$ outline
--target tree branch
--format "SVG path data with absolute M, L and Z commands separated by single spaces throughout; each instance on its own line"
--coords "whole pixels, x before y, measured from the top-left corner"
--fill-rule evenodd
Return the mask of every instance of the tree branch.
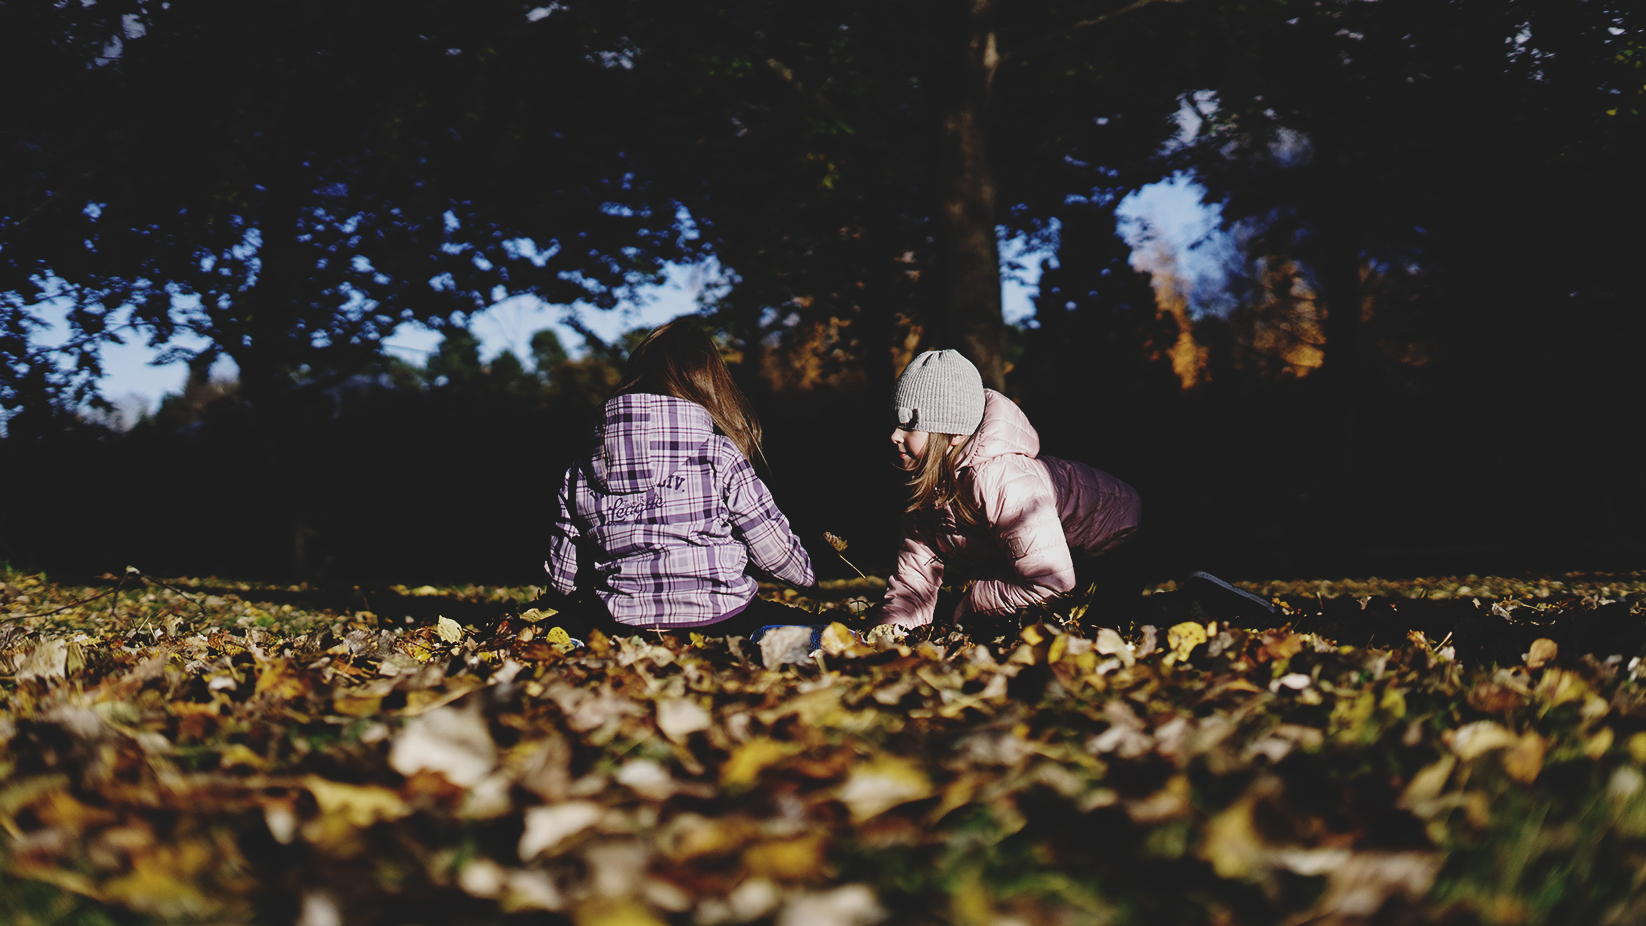
M 1182 3 L 1186 0 L 1136 0 L 1116 11 L 1073 23 L 1063 28 L 1044 35 L 1030 43 L 1028 48 L 1038 47 L 1054 39 L 1070 35 L 1078 31 L 1103 25 L 1145 7 L 1161 3 Z M 1001 65 L 1020 57 L 1024 49 L 1018 49 L 1001 56 Z
M 1184 2 L 1184 0 L 1134 0 L 1134 2 L 1115 12 L 1075 23 L 1063 30 L 1063 35 L 1081 29 L 1097 26 L 1144 7 L 1158 3 L 1177 3 Z

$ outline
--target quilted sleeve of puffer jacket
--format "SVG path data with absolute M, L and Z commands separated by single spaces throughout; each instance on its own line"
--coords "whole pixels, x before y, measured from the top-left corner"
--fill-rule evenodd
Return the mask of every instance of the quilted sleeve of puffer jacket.
M 913 515 L 905 513 L 903 520 L 902 533 L 903 537 L 894 571 L 888 581 L 887 591 L 882 603 L 880 623 L 908 627 L 922 626 L 931 623 L 945 566 L 935 550 L 919 532 Z
M 1074 565 L 1058 513 L 1055 491 L 1045 467 L 1024 454 L 1005 454 L 989 459 L 972 468 L 973 501 L 981 507 L 993 539 L 1012 566 L 1009 573 L 979 578 L 971 587 L 968 599 L 971 609 L 984 614 L 1006 614 L 1074 589 Z

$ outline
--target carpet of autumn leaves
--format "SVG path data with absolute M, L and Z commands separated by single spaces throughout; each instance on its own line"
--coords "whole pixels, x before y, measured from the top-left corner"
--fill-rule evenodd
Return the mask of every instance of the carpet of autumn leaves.
M 1110 627 L 1074 606 L 984 640 L 949 631 L 859 639 L 831 626 L 817 654 L 780 652 L 791 642 L 646 635 L 565 645 L 529 589 L 398 587 L 334 596 L 320 590 L 195 579 L 156 580 L 133 572 L 88 586 L 11 573 L 0 580 L 0 922 L 395 924 L 574 922 L 583 926 L 749 923 L 862 926 L 877 922 L 982 924 L 1629 923 L 1646 920 L 1646 712 L 1646 581 L 1636 575 L 1248 583 L 1284 606 L 1276 627 L 1243 629 L 1211 623 Z M 797 603 L 846 622 L 867 582 Z

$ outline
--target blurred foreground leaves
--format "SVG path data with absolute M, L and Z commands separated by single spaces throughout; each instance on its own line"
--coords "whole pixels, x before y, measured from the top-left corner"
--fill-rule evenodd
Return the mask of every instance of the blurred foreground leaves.
M 1636 922 L 1646 916 L 1646 697 L 1640 686 L 1640 578 L 1542 580 L 1273 586 L 1288 624 L 1252 630 L 1198 623 L 1108 629 L 1063 615 L 982 641 L 947 632 L 861 642 L 837 625 L 809 660 L 766 669 L 744 640 L 599 637 L 573 650 L 543 611 L 518 613 L 533 590 L 397 588 L 374 594 L 381 610 L 313 607 L 304 590 L 146 583 L 76 605 L 101 592 L 6 575 L 0 617 L 0 918 L 10 922 L 502 923 L 657 924 L 1081 923 Z M 1372 645 L 1348 645 L 1306 628 L 1327 626 L 1335 602 L 1357 614 Z M 1457 635 L 1425 634 L 1419 606 L 1458 608 Z M 1584 653 L 1570 640 L 1619 642 Z M 1494 645 L 1514 658 L 1480 659 Z M 1494 582 L 1504 595 L 1474 602 Z

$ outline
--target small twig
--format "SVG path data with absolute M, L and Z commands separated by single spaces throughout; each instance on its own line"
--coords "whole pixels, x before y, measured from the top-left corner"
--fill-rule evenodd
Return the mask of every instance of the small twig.
M 847 541 L 829 532 L 824 532 L 823 539 L 832 548 L 843 562 L 857 572 L 860 577 L 864 579 L 868 578 L 866 574 L 852 563 L 845 557 L 844 552 L 847 547 Z
M 133 567 L 128 567 L 129 570 L 135 573 L 145 582 L 161 586 L 172 591 L 184 598 L 196 607 L 200 614 L 202 620 L 208 619 L 208 615 L 201 602 L 192 596 L 171 584 L 149 577 Z
M 118 585 L 113 589 L 102 593 L 52 610 L 33 614 L 17 614 L 0 617 L 0 622 L 50 616 L 106 597 L 119 591 Z

